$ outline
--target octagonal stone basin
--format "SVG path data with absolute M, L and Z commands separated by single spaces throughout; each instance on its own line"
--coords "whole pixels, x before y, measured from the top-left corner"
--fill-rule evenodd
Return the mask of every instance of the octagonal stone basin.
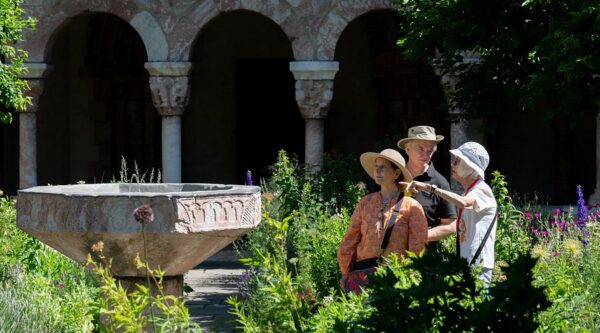
M 154 214 L 154 221 L 144 227 L 148 246 L 148 261 L 152 267 L 160 266 L 167 276 L 180 276 L 246 233 L 260 223 L 260 188 L 255 186 L 204 184 L 83 184 L 79 185 L 40 186 L 18 191 L 17 201 L 17 225 L 26 232 L 79 263 L 84 263 L 93 244 L 103 240 L 105 256 L 113 259 L 112 271 L 116 277 L 142 277 L 146 272 L 136 270 L 132 262 L 137 253 L 143 259 L 143 247 L 142 226 L 134 219 L 133 210 L 146 203 L 152 207 Z

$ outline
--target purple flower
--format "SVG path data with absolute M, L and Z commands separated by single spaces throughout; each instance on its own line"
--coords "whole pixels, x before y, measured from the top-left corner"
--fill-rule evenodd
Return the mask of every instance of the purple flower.
M 530 212 L 525 212 L 524 215 L 526 220 L 529 221 L 531 220 L 532 216 Z
M 152 209 L 150 206 L 145 204 L 145 205 L 140 206 L 135 209 L 133 214 L 136 221 L 143 225 L 151 223 L 154 219 L 154 217 Z
M 540 219 L 540 215 L 541 216 L 539 212 L 535 213 L 534 212 L 534 216 L 536 219 Z
M 576 222 L 580 229 L 583 229 L 587 224 L 587 216 L 588 214 L 582 189 L 581 185 L 578 185 L 576 189 L 577 196 L 578 198 L 577 202 L 578 208 L 578 217 L 577 222 Z
M 553 255 L 552 253 L 553 257 L 557 257 L 558 255 L 559 254 L 555 251 L 553 251 Z
M 245 298 L 252 292 L 251 288 L 252 289 L 251 285 L 255 275 L 254 271 L 247 269 L 240 275 L 236 283 L 239 295 L 243 298 Z
M 249 169 L 246 173 L 246 180 L 245 185 L 251 186 L 253 185 L 253 181 L 252 174 L 250 170 Z

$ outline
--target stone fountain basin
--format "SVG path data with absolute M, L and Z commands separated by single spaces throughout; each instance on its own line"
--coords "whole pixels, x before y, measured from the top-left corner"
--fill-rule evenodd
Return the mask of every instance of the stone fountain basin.
M 19 190 L 17 200 L 17 226 L 29 234 L 79 263 L 84 263 L 93 244 L 103 240 L 105 257 L 112 258 L 112 271 L 116 277 L 136 277 L 145 276 L 145 272 L 134 269 L 133 260 L 138 253 L 144 259 L 142 227 L 133 216 L 134 209 L 144 204 L 150 205 L 154 213 L 154 221 L 144 227 L 147 243 L 148 261 L 152 267 L 160 266 L 167 276 L 182 275 L 258 225 L 261 219 L 260 202 L 260 188 L 255 186 L 204 184 L 82 184 L 78 185 L 42 186 Z

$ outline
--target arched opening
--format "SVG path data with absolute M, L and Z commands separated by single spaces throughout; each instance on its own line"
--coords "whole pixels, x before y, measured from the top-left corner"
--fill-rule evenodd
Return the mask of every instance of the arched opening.
M 141 171 L 160 167 L 160 118 L 152 105 L 147 71 L 143 68 L 147 58 L 143 42 L 135 30 L 123 20 L 113 15 L 101 13 L 88 13 L 70 19 L 56 32 L 51 41 L 51 47 L 47 52 L 47 61 L 53 68 L 45 84 L 38 111 L 38 184 L 71 184 L 81 180 L 90 183 L 109 182 L 113 176 L 118 176 L 122 156 L 132 165 L 134 160 Z
M 19 116 L 16 112 L 13 116 L 13 121 L 9 124 L 0 124 L 0 190 L 4 192 L 5 195 L 16 195 L 19 184 L 19 173 L 18 169 L 19 165 Z
M 304 123 L 295 101 L 295 82 L 288 63 L 294 59 L 290 40 L 276 23 L 259 14 L 247 11 L 234 11 L 221 14 L 209 22 L 201 31 L 194 44 L 192 56 L 193 67 L 191 77 L 191 99 L 182 120 L 182 177 L 185 182 L 244 183 L 245 170 L 251 170 L 256 178 L 268 175 L 267 167 L 275 161 L 278 150 L 282 149 L 303 158 L 304 140 Z
M 489 171 L 498 170 L 506 176 L 511 192 L 518 194 L 519 199 L 532 200 L 537 196 L 539 204 L 568 205 L 575 205 L 577 201 L 576 186 L 581 184 L 586 199 L 594 193 L 596 172 L 596 146 L 596 116 L 591 114 L 581 115 L 575 124 L 571 119 L 560 115 L 548 120 L 543 106 L 527 112 L 509 111 L 487 120 L 494 124 L 494 131 L 487 134 L 486 144 L 490 155 Z
M 450 122 L 445 119 L 447 115 L 439 77 L 435 75 L 432 68 L 424 61 L 409 61 L 403 56 L 402 51 L 396 44 L 399 37 L 399 20 L 394 10 L 376 10 L 362 15 L 350 22 L 339 38 L 336 48 L 335 58 L 340 64 L 340 70 L 336 76 L 334 84 L 334 94 L 326 125 L 326 147 L 327 151 L 354 152 L 358 153 L 386 148 L 397 148 L 396 143 L 399 139 L 406 137 L 408 128 L 417 125 L 427 125 L 435 127 L 437 132 L 447 137 L 438 147 L 438 151 L 434 156 L 434 163 L 437 169 L 445 175 L 449 175 L 449 148 Z

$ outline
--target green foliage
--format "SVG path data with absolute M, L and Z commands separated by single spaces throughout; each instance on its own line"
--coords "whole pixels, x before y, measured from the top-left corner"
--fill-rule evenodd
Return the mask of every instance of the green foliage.
M 99 262 L 95 261 L 90 254 L 85 264 L 101 278 L 100 291 L 102 295 L 95 306 L 103 321 L 98 323 L 98 327 L 101 332 L 118 332 L 130 333 L 145 332 L 151 324 L 156 328 L 155 332 L 201 332 L 197 325 L 190 323 L 189 314 L 182 300 L 172 295 L 168 295 L 164 293 L 162 284 L 164 273 L 160 268 L 152 269 L 149 264 L 136 257 L 133 263 L 137 269 L 144 269 L 152 279 L 155 290 L 141 284 L 136 284 L 135 290 L 128 292 L 114 277 L 111 271 L 112 260 L 105 257 L 103 253 L 103 243 L 99 242 L 93 246 L 92 250 L 98 258 Z M 156 316 L 148 316 L 148 310 L 153 305 L 160 313 Z
M 160 169 L 157 170 L 156 179 L 154 168 L 151 169 L 149 175 L 147 170 L 142 173 L 139 169 L 136 161 L 134 159 L 134 163 L 133 170 L 130 175 L 128 170 L 127 162 L 123 156 L 121 156 L 121 161 L 119 173 L 119 178 L 117 179 L 113 176 L 111 183 L 161 183 L 161 174 Z
M 290 217 L 279 222 L 265 214 L 262 222 L 272 228 L 271 251 L 265 251 L 266 248 L 253 247 L 254 256 L 241 261 L 246 264 L 253 267 L 260 273 L 256 275 L 256 282 L 257 286 L 253 293 L 243 303 L 235 297 L 228 299 L 228 303 L 234 307 L 233 313 L 237 315 L 238 321 L 246 332 L 302 332 L 306 330 L 307 321 L 310 316 L 312 305 L 312 299 L 299 281 L 293 278 L 296 273 L 294 263 L 287 260 L 287 247 L 286 242 L 288 238 Z
M 58 284 L 50 279 L 34 273 L 29 273 L 17 267 L 2 266 L 4 280 L 0 284 L 0 332 L 92 332 L 94 327 L 92 314 L 88 310 L 97 296 L 94 290 L 81 283 L 73 282 L 68 286 Z
M 496 261 L 502 264 L 517 258 L 517 256 L 527 253 L 531 250 L 532 243 L 528 234 L 526 221 L 523 213 L 514 206 L 512 198 L 509 195 L 508 184 L 503 175 L 498 170 L 491 173 L 491 186 L 498 205 L 497 230 L 497 235 L 495 247 L 495 253 Z
M 546 285 L 548 297 L 552 302 L 552 306 L 541 317 L 541 332 L 597 332 L 600 328 L 600 282 L 598 278 L 600 274 L 600 227 L 597 222 L 590 223 L 590 232 L 589 243 L 586 247 L 577 239 L 571 238 L 562 242 L 561 246 L 554 251 L 543 243 L 537 245 L 534 254 L 539 256 L 539 262 L 534 271 L 537 285 Z
M 0 278 L 0 332 L 91 332 L 94 328 L 92 306 L 98 296 L 97 281 L 90 273 L 76 263 L 24 233 L 16 227 L 16 212 L 13 199 L 6 197 L 0 197 Z
M 245 244 L 253 253 L 243 262 L 251 268 L 241 295 L 228 300 L 243 332 L 390 332 L 412 331 L 439 332 L 454 331 L 477 332 L 483 331 L 554 332 L 593 332 L 598 330 L 600 307 L 599 257 L 600 229 L 596 220 L 600 212 L 592 213 L 589 222 L 590 237 L 582 237 L 587 229 L 577 229 L 572 210 L 530 213 L 531 206 L 517 207 L 510 196 L 506 179 L 498 171 L 492 174 L 491 185 L 498 202 L 498 231 L 496 241 L 497 268 L 491 285 L 487 290 L 483 289 L 475 271 L 445 246 L 438 252 L 407 258 L 390 257 L 371 279 L 371 288 L 359 295 L 344 295 L 339 289 L 339 270 L 336 256 L 337 248 L 349 221 L 350 207 L 326 194 L 323 186 L 330 184 L 319 172 L 311 175 L 302 171 L 302 167 L 280 155 L 280 164 L 274 176 L 282 186 L 293 191 L 288 195 L 271 180 L 264 181 L 263 223 L 249 234 Z M 340 195 L 353 196 L 358 186 Z M 590 243 L 586 247 L 581 239 L 587 239 Z M 531 259 L 530 252 L 539 260 Z
M 320 172 L 306 172 L 305 166 L 299 165 L 297 161 L 288 157 L 284 150 L 278 153 L 278 158 L 272 169 L 273 169 L 272 177 L 261 185 L 266 196 L 267 203 L 265 208 L 270 210 L 270 216 L 281 219 L 295 212 L 307 208 L 315 210 L 323 210 L 330 214 L 339 213 L 343 208 L 352 210 L 366 190 L 361 182 L 364 176 L 357 167 L 358 158 L 354 156 L 326 156 Z M 318 208 L 314 208 L 314 204 L 318 204 Z
M 495 113 L 500 114 L 508 109 L 525 110 L 542 105 L 549 115 L 561 113 L 576 117 L 584 112 L 596 113 L 600 105 L 600 13 L 600 4 L 595 0 L 540 0 L 483 2 L 475 0 L 441 1 L 396 0 L 400 5 L 401 30 L 404 34 L 398 43 L 410 58 L 428 59 L 441 74 L 452 74 L 459 78 L 452 90 L 451 97 L 452 106 L 465 111 L 469 116 L 478 116 Z M 467 59 L 478 54 L 479 60 Z
M 490 288 L 489 292 L 482 288 L 479 280 L 473 276 L 472 271 L 465 260 L 449 253 L 430 251 L 421 256 L 413 256 L 410 262 L 403 265 L 393 264 L 379 269 L 371 279 L 368 304 L 375 308 L 370 317 L 362 321 L 367 331 L 376 332 L 502 332 L 510 331 L 533 332 L 538 325 L 535 321 L 535 315 L 549 306 L 542 288 L 531 287 L 532 278 L 531 270 L 535 264 L 535 260 L 527 256 L 521 256 L 515 260 L 507 271 L 507 279 Z
M 330 292 L 330 288 L 338 286 L 341 276 L 337 260 L 337 253 L 338 247 L 345 233 L 350 217 L 347 210 L 344 209 L 340 215 L 333 216 L 329 217 L 324 215 L 298 217 L 300 227 L 296 231 L 297 236 L 295 242 L 298 253 L 299 264 L 301 269 L 301 274 L 304 279 L 312 282 L 312 285 L 317 295 L 321 297 L 326 297 Z
M 0 106 L 0 123 L 10 123 L 12 120 L 12 112 L 16 110 L 25 110 L 28 104 L 32 104 L 30 98 L 23 95 L 23 91 L 29 88 L 26 81 L 20 78 L 26 73 L 26 69 L 23 64 L 27 57 L 27 52 L 14 45 L 23 40 L 22 33 L 24 29 L 32 29 L 35 25 L 35 21 L 32 17 L 23 18 L 22 0 L 0 0 Z

